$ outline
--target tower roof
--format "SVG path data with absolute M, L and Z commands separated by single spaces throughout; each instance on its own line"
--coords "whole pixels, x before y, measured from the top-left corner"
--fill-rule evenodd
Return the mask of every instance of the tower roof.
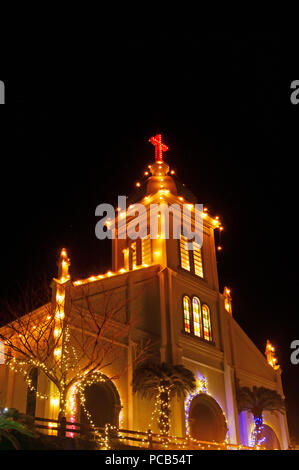
M 175 175 L 174 169 L 170 171 L 169 165 L 164 161 L 163 152 L 167 151 L 168 147 L 163 143 L 161 134 L 156 135 L 148 140 L 155 146 L 155 160 L 152 164 L 148 165 L 148 170 L 144 174 L 144 179 L 136 184 L 136 190 L 128 196 L 128 203 L 135 203 L 142 199 L 147 195 L 155 193 L 161 189 L 169 190 L 172 194 L 183 197 L 188 201 L 192 203 L 197 203 L 198 201 L 195 195 L 181 183 Z

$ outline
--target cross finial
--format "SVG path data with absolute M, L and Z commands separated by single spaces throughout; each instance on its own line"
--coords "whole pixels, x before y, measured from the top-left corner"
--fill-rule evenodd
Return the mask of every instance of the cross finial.
M 150 138 L 149 141 L 150 142 L 155 146 L 155 159 L 157 163 L 162 163 L 163 161 L 163 152 L 167 151 L 168 149 L 168 147 L 164 144 L 162 142 L 162 136 L 161 134 L 157 134 L 157 135 Z

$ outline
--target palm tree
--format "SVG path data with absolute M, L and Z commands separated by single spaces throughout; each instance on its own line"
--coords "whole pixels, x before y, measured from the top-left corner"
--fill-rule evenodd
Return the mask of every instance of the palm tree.
M 196 380 L 193 373 L 182 365 L 173 365 L 166 363 L 152 363 L 148 362 L 140 366 L 134 371 L 133 384 L 133 393 L 139 392 L 143 398 L 147 398 L 157 397 L 158 403 L 160 406 L 160 413 L 158 423 L 161 434 L 168 435 L 170 426 L 169 427 L 170 407 L 170 401 L 173 396 L 185 397 L 187 393 L 193 392 L 196 387 Z
M 284 400 L 275 390 L 271 390 L 264 387 L 259 387 L 253 386 L 252 390 L 248 387 L 237 387 L 237 403 L 239 412 L 248 411 L 252 413 L 255 422 L 254 439 L 254 445 L 259 445 L 261 442 L 261 437 L 263 425 L 263 412 L 268 411 L 273 414 L 280 413 L 284 413 L 285 409 L 285 404 Z
M 5 441 L 9 441 L 13 448 L 17 450 L 21 449 L 21 444 L 19 441 L 18 437 L 22 435 L 29 437 L 35 437 L 34 433 L 24 425 L 20 422 L 18 422 L 8 415 L 9 416 L 5 416 L 6 413 L 0 410 L 0 448 L 3 441 L 4 441 L 3 445 L 5 446 Z

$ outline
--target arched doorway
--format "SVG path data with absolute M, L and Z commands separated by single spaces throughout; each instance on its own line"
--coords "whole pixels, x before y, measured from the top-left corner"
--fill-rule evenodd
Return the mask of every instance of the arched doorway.
M 226 421 L 223 413 L 220 407 L 213 398 L 206 394 L 199 394 L 194 397 L 190 404 L 189 417 L 189 428 L 191 437 L 199 440 L 213 442 L 211 441 L 221 442 L 225 440 L 227 429 Z
M 95 383 L 85 388 L 84 394 L 86 399 L 85 406 L 91 417 L 94 424 L 99 427 L 104 427 L 107 423 L 118 427 L 119 423 L 119 415 L 121 408 L 120 399 L 117 390 L 112 381 L 108 380 L 105 382 L 101 382 Z M 89 422 L 83 407 L 81 407 L 80 420 L 82 424 L 89 424 Z
M 273 449 L 277 449 L 280 450 L 281 448 L 279 440 L 274 430 L 269 426 L 265 424 L 262 426 L 264 426 L 261 434 L 261 438 L 264 439 L 261 445 L 265 447 L 269 450 Z

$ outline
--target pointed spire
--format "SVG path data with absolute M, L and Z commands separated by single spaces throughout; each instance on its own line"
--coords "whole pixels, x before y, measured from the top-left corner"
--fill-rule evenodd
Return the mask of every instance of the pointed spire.
M 232 315 L 232 303 L 231 290 L 227 287 L 225 287 L 223 292 L 224 298 L 224 304 L 226 311 Z
M 265 353 L 269 365 L 275 370 L 279 369 L 280 366 L 277 363 L 277 359 L 275 356 L 275 349 L 274 347 L 268 339 L 267 341 Z
M 67 251 L 64 247 L 60 252 L 60 256 L 58 266 L 58 278 L 61 282 L 65 282 L 70 279 L 69 268 L 70 264 L 70 260 L 68 257 Z

